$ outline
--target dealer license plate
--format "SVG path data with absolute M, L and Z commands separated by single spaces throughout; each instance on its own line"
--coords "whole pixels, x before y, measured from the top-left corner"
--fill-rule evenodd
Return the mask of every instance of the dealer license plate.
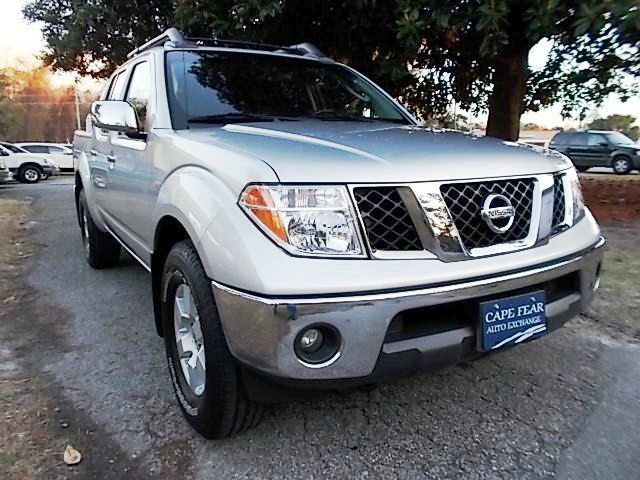
M 545 310 L 546 300 L 546 295 L 544 291 L 536 291 L 531 293 L 480 303 L 480 321 L 479 326 L 481 330 L 479 333 L 480 349 L 486 351 L 524 342 L 544 335 L 547 330 L 547 322 Z

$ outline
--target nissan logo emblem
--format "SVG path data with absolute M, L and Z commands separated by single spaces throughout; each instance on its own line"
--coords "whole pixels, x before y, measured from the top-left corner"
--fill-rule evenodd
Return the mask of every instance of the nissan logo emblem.
M 504 233 L 508 231 L 513 224 L 515 217 L 515 209 L 508 198 L 503 195 L 497 194 L 490 194 L 485 200 L 481 212 L 482 217 L 489 229 L 496 233 Z

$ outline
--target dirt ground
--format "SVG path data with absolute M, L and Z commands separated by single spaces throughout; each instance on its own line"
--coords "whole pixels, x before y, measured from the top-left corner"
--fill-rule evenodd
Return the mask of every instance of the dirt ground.
M 585 201 L 598 221 L 604 225 L 623 225 L 640 221 L 640 175 L 628 175 L 624 176 L 595 174 L 580 175 Z

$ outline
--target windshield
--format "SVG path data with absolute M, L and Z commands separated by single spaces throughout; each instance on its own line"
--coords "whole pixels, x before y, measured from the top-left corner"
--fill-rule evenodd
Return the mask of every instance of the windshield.
M 611 143 L 617 145 L 635 145 L 634 141 L 625 135 L 619 132 L 611 132 L 606 134 L 606 135 Z
M 388 121 L 402 123 L 409 123 L 396 106 L 368 82 L 345 67 L 335 64 L 327 64 L 311 60 L 252 53 L 175 51 L 167 53 L 167 72 L 170 108 L 174 128 L 183 129 L 198 124 L 287 120 L 310 118 L 328 121 Z
M 5 148 L 13 153 L 28 153 L 27 151 L 17 146 L 13 145 L 12 144 L 4 142 L 0 144 L 5 147 Z

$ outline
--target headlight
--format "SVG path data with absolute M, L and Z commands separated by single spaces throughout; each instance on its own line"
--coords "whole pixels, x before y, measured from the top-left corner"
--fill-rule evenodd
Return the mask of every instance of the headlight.
M 239 204 L 248 214 L 253 221 L 275 241 L 290 253 L 305 256 L 354 256 L 363 257 L 364 253 L 356 225 L 355 214 L 345 186 L 324 186 L 248 185 L 240 197 Z
M 579 178 L 575 168 L 572 168 L 567 171 L 567 178 L 570 188 L 568 204 L 570 218 L 573 218 L 573 225 L 584 216 L 584 202 Z

